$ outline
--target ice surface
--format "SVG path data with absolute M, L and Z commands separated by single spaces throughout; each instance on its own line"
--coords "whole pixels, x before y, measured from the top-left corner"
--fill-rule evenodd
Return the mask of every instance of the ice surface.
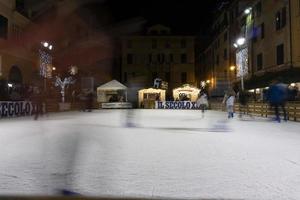
M 30 118 L 0 119 L 0 194 L 43 194 L 52 195 L 57 188 L 69 188 L 85 195 L 98 196 L 161 197 L 188 198 L 232 198 L 255 199 L 300 199 L 300 123 L 289 122 L 279 123 L 269 121 L 263 118 L 250 119 L 242 121 L 238 119 L 228 120 L 225 112 L 208 111 L 202 119 L 201 111 L 175 110 L 135 110 L 132 121 L 137 127 L 130 128 L 125 126 L 128 115 L 125 110 L 100 110 L 90 113 L 76 112 L 53 114 L 35 121 Z

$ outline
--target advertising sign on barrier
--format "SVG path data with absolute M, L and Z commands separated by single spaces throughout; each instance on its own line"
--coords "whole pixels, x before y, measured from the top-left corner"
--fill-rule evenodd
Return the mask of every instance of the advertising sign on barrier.
M 0 118 L 12 117 L 23 116 L 28 116 L 32 115 L 33 111 L 33 107 L 31 102 L 27 101 L 15 101 L 17 102 L 9 101 L 0 101 Z
M 197 103 L 196 102 L 188 101 L 156 101 L 155 104 L 155 109 L 198 109 Z

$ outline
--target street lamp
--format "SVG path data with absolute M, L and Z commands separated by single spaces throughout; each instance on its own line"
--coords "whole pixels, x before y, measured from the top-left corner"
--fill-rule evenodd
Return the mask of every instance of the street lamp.
M 230 71 L 234 71 L 236 67 L 237 66 L 230 66 Z
M 236 44 L 239 46 L 237 47 L 244 45 L 246 40 L 244 37 L 240 37 L 242 38 L 238 38 L 236 42 Z
M 249 14 L 251 13 L 251 8 L 248 8 L 244 10 L 244 14 L 248 15 Z

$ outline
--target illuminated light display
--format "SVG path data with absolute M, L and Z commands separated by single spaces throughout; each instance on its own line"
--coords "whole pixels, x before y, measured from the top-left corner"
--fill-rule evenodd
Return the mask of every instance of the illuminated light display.
M 243 77 L 247 75 L 249 71 L 248 66 L 248 49 L 246 48 L 244 48 L 237 51 L 236 56 L 236 61 L 237 77 L 239 78 L 243 76 Z

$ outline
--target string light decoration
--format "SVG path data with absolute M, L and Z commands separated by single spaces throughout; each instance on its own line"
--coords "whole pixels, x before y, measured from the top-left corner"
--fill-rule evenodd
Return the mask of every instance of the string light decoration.
M 40 49 L 39 51 L 40 67 L 40 75 L 45 78 L 51 78 L 52 76 L 52 67 L 51 69 L 52 63 L 52 56 L 46 52 Z
M 63 79 L 65 80 L 62 80 L 60 77 L 56 76 L 55 86 L 58 87 L 60 87 L 61 91 L 62 99 L 62 103 L 66 102 L 65 101 L 65 87 L 71 84 L 74 84 L 76 80 L 71 77 L 67 77 Z
M 249 71 L 248 70 L 248 49 L 246 48 L 242 48 L 244 49 L 239 50 L 236 54 L 237 76 L 238 78 L 243 76 L 243 77 L 247 75 Z

